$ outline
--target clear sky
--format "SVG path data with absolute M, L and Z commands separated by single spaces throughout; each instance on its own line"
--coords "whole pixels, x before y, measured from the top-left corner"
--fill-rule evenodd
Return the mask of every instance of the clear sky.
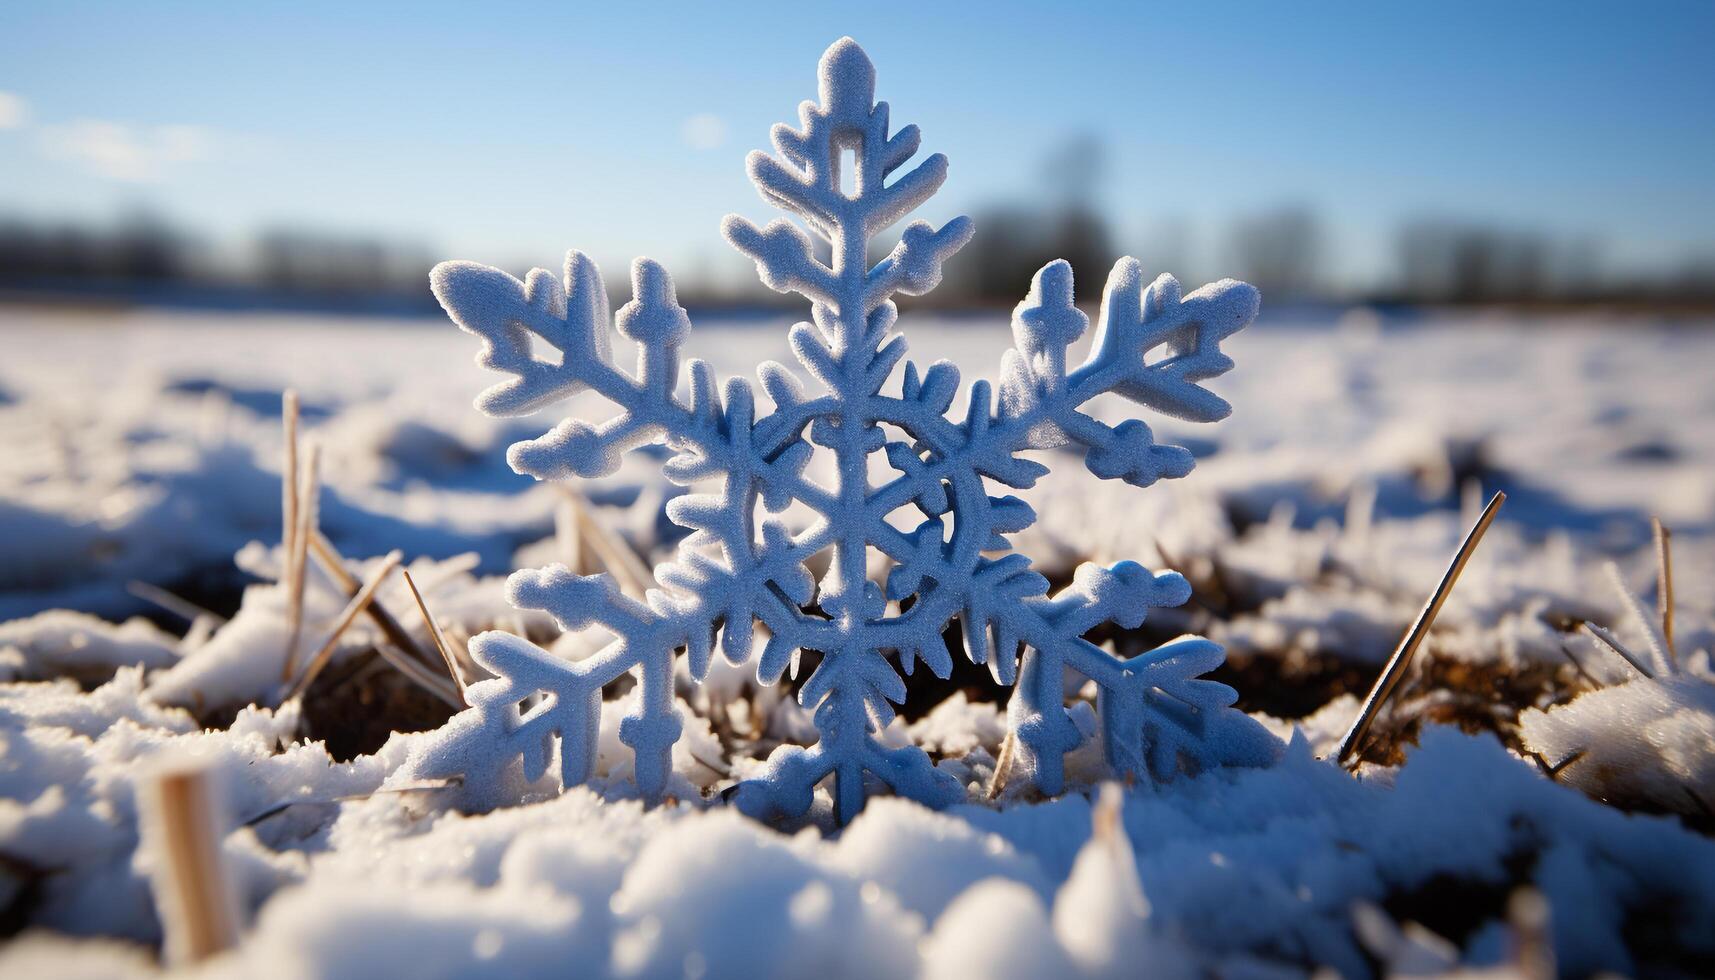
M 952 158 L 950 182 L 924 216 L 934 220 L 1034 191 L 1047 153 L 1079 134 L 1096 134 L 1108 151 L 1100 193 L 1123 249 L 1145 256 L 1164 229 L 1185 228 L 1206 248 L 1233 218 L 1282 203 L 1304 203 L 1322 215 L 1342 278 L 1359 282 L 1392 263 L 1393 231 L 1406 216 L 1440 214 L 1602 240 L 1610 262 L 1636 266 L 1715 248 L 1715 3 L 1188 3 L 1176 6 L 983 3 L 612 4 L 88 3 L 6 0 L 0 17 L 0 214 L 99 219 L 125 208 L 146 207 L 232 242 L 261 227 L 286 224 L 431 243 L 435 252 L 509 265 L 555 264 L 565 247 L 582 247 L 607 264 L 650 253 L 684 276 L 728 271 L 733 262 L 716 229 L 725 212 L 770 216 L 743 178 L 742 157 L 814 92 L 814 61 L 831 40 L 850 33 L 871 53 L 896 124 L 919 123 L 926 148 Z

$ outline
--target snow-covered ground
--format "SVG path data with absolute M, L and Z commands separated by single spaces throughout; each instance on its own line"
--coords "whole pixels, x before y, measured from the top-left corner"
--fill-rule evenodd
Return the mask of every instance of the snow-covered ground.
M 160 936 L 133 794 L 152 756 L 193 754 L 222 772 L 234 830 L 224 841 L 251 927 L 236 954 L 210 962 L 210 973 L 459 975 L 582 967 L 622 975 L 1132 975 L 1143 961 L 1166 973 L 1445 971 L 1459 964 L 1523 969 L 1543 932 L 1564 971 L 1715 971 L 1715 706 L 1715 329 L 1574 316 L 1268 317 L 1226 344 L 1239 367 L 1213 385 L 1235 408 L 1220 425 L 1156 427 L 1201 457 L 1190 477 L 1140 490 L 1068 467 L 1024 493 L 1041 519 L 1014 542 L 1057 582 L 1081 562 L 1132 559 L 1190 577 L 1195 600 L 1117 647 L 1197 630 L 1229 647 L 1228 682 L 1283 740 L 1278 763 L 1098 794 L 1100 750 L 1073 753 L 1067 797 L 1041 802 L 1019 785 L 985 802 L 1005 728 L 1001 710 L 974 690 L 896 722 L 888 737 L 916 741 L 970 788 L 970 803 L 940 814 L 883 798 L 838 834 L 823 821 L 788 836 L 724 808 L 720 792 L 756 761 L 749 748 L 804 735 L 803 711 L 741 675 L 684 695 L 691 717 L 674 759 L 680 800 L 648 812 L 628 799 L 629 758 L 617 741 L 618 700 L 605 715 L 594 786 L 476 817 L 450 812 L 445 792 L 400 778 L 425 734 L 359 739 L 328 714 L 394 711 L 393 703 L 277 704 L 286 590 L 279 587 L 281 390 L 296 387 L 322 458 L 321 527 L 360 580 L 397 548 L 454 636 L 496 627 L 553 640 L 552 622 L 506 608 L 500 575 L 558 559 L 560 495 L 505 468 L 505 445 L 540 428 L 483 419 L 469 401 L 493 379 L 473 364 L 474 341 L 445 323 L 172 312 L 0 311 L 0 921 L 28 932 L 0 951 L 0 975 L 148 974 Z M 1323 761 L 1488 494 L 1498 489 L 1510 497 L 1425 645 L 1358 779 Z M 599 519 L 657 561 L 678 539 L 662 508 L 672 489 L 649 457 L 633 456 L 618 473 L 584 488 Z M 990 378 L 1011 338 L 1002 317 L 936 318 L 905 313 L 900 325 L 919 364 L 945 357 Z M 1584 620 L 1611 629 L 1631 652 L 1656 648 L 1650 516 L 1672 527 L 1676 597 L 1671 649 L 1647 679 L 1577 629 Z M 788 355 L 783 322 L 709 319 L 688 344 L 724 377 Z M 326 576 L 311 578 L 303 630 L 314 650 L 346 601 Z M 335 663 L 359 665 L 381 635 L 362 620 L 339 643 Z M 212 611 L 175 622 L 133 583 L 161 588 Z M 394 577 L 379 600 L 427 644 L 411 599 Z M 299 734 L 337 730 L 364 749 L 344 762 Z M 1547 900 L 1546 926 L 1510 899 L 1527 886 Z M 446 713 L 417 707 L 399 727 L 432 728 Z M 1648 608 L 1640 618 L 1617 588 L 1607 562 Z

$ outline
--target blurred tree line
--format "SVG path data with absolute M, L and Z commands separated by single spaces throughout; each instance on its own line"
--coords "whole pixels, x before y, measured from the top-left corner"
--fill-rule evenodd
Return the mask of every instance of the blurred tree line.
M 38 225 L 15 219 L 0 220 L 0 283 L 17 285 L 43 281 L 107 279 L 149 281 L 172 280 L 188 275 L 190 244 L 166 222 L 148 213 L 137 213 L 126 217 L 111 228 L 95 229 L 74 225 Z
M 1040 166 L 1038 194 L 1025 196 L 1031 203 L 1000 204 L 978 209 L 973 216 L 978 232 L 947 270 L 945 285 L 934 295 L 939 303 L 1012 304 L 1018 302 L 1035 272 L 1052 259 L 1064 259 L 1072 265 L 1075 275 L 1102 277 L 1118 257 L 1107 224 L 1097 206 L 1100 185 L 1106 172 L 1107 157 L 1102 142 L 1090 135 L 1078 135 L 1050 153 Z
M 1284 205 L 1238 217 L 1218 236 L 1216 271 L 1254 283 L 1273 302 L 1371 302 L 1419 304 L 1618 303 L 1715 306 L 1715 255 L 1687 257 L 1679 264 L 1644 277 L 1615 276 L 1604 268 L 1599 242 L 1591 239 L 1560 240 L 1541 233 L 1443 217 L 1417 217 L 1404 220 L 1395 234 L 1393 273 L 1366 287 L 1356 288 L 1328 266 L 1328 237 L 1315 211 L 1303 205 Z M 1054 258 L 1066 258 L 1084 283 L 1102 277 L 1124 250 L 1117 248 L 1097 199 L 1107 160 L 1100 141 L 1083 135 L 1069 141 L 1046 158 L 1032 205 L 1006 204 L 976 210 L 977 236 L 947 268 L 946 284 L 931 297 L 937 305 L 1011 306 L 1036 270 Z M 1202 265 L 1189 260 L 1188 232 L 1182 223 L 1169 223 L 1156 234 L 1151 248 L 1136 250 L 1151 274 L 1170 270 L 1188 285 L 1204 282 Z M 1094 303 L 1098 294 L 1086 285 L 1079 289 L 1080 300 Z
M 1329 265 L 1328 237 L 1314 210 L 1303 206 L 1282 206 L 1239 217 L 1211 239 L 1221 257 L 1208 268 L 1252 282 L 1276 305 L 1298 301 L 1381 302 L 1416 304 L 1615 303 L 1715 307 L 1715 254 L 1687 257 L 1677 266 L 1655 270 L 1647 277 L 1618 277 L 1605 269 L 1599 243 L 1590 239 L 1564 240 L 1534 232 L 1436 216 L 1406 219 L 1396 231 L 1392 274 L 1359 289 Z M 213 293 L 235 303 L 433 310 L 425 273 L 434 259 L 426 248 L 307 229 L 268 229 L 233 254 L 219 254 L 157 215 L 137 211 L 105 227 L 37 223 L 0 217 L 0 295 L 49 293 L 147 299 Z M 1104 274 L 1121 254 L 1099 201 L 1108 157 L 1097 138 L 1078 135 L 1047 155 L 1040 165 L 1035 185 L 1008 201 L 974 209 L 979 234 L 947 267 L 945 284 L 928 297 L 910 302 L 941 307 L 1012 307 L 1036 270 L 1052 259 L 1066 258 L 1080 278 L 1079 299 L 1094 304 Z M 1188 284 L 1204 282 L 1203 264 L 1188 260 L 1190 231 L 1183 223 L 1161 222 L 1148 243 L 1127 243 L 1152 271 L 1172 271 Z M 680 298 L 691 305 L 756 307 L 784 303 L 746 276 L 742 284 L 693 273 L 680 279 Z M 880 259 L 892 243 L 878 243 L 873 258 Z M 623 277 L 609 285 L 623 291 Z
M 312 305 L 417 305 L 433 308 L 425 274 L 432 261 L 425 250 L 362 237 L 295 229 L 273 229 L 262 232 L 242 250 L 242 257 L 219 256 L 200 240 L 157 215 L 139 211 L 104 226 L 43 223 L 0 217 L 0 291 L 29 294 L 61 294 L 147 298 L 175 294 L 207 294 L 265 305 L 294 298 Z

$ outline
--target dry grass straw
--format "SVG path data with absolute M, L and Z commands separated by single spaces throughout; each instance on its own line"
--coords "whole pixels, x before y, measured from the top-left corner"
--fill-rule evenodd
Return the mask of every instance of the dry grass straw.
M 1652 651 L 1670 671 L 1678 658 L 1673 643 L 1673 608 L 1674 604 L 1671 547 L 1671 532 L 1657 516 L 1651 519 L 1657 568 L 1656 623 L 1650 622 L 1642 605 L 1626 586 L 1617 566 L 1610 562 L 1607 571 L 1622 604 L 1637 618 Z M 1600 646 L 1609 649 L 1645 678 L 1655 678 L 1658 672 L 1646 658 L 1640 656 L 1624 645 L 1612 631 L 1597 624 L 1586 622 L 1579 627 Z
M 280 580 L 288 587 L 288 632 L 290 640 L 287 650 L 287 661 L 291 660 L 295 653 L 297 632 L 300 627 L 296 610 L 301 610 L 301 604 L 293 601 L 291 591 L 297 579 L 294 566 L 298 526 L 299 499 L 298 495 L 299 433 L 300 409 L 298 396 L 295 389 L 287 388 L 282 397 L 283 458 L 282 469 L 282 531 L 281 538 L 282 566 Z M 290 663 L 283 667 L 282 680 L 289 675 Z
M 1011 771 L 1016 744 L 1016 733 L 1010 727 L 1001 745 L 993 774 L 985 792 L 985 800 L 992 801 L 997 800 L 1006 787 Z
M 1465 538 L 1437 587 L 1424 606 L 1413 625 L 1394 652 L 1367 698 L 1362 709 L 1338 747 L 1334 758 L 1341 764 L 1348 764 L 1355 759 L 1379 711 L 1403 678 L 1417 649 L 1427 635 L 1457 580 L 1506 499 L 1504 492 L 1497 492 L 1490 500 Z
M 1652 527 L 1657 563 L 1658 578 L 1657 583 L 1657 610 L 1663 637 L 1669 657 L 1677 658 L 1673 637 L 1673 618 L 1674 596 L 1671 551 L 1671 533 L 1658 517 L 1652 517 Z
M 411 635 L 377 598 L 372 596 L 359 612 L 371 619 L 385 636 L 385 641 L 376 645 L 375 653 L 408 678 L 457 710 L 467 706 L 463 698 L 463 685 L 454 674 L 455 687 L 437 674 L 435 664 Z M 355 602 L 364 585 L 346 569 L 343 557 L 324 535 L 315 530 L 309 538 L 309 550 L 323 569 L 345 593 L 349 602 Z M 415 585 L 406 571 L 405 576 L 415 593 Z
M 400 652 L 390 644 L 382 643 L 375 646 L 376 654 L 402 674 L 456 711 L 462 710 L 468 706 L 463 697 L 461 688 Z
M 153 886 L 165 933 L 167 958 L 175 964 L 192 964 L 235 946 L 240 932 L 239 914 L 231 882 L 222 858 L 221 843 L 225 829 L 210 771 L 204 768 L 182 764 L 162 770 L 144 785 L 141 814 L 154 855 Z
M 283 393 L 282 408 L 283 444 L 282 489 L 282 544 L 288 563 L 294 550 L 298 520 L 297 472 L 298 468 L 298 435 L 300 416 L 299 400 L 295 389 L 288 389 Z M 286 567 L 286 577 L 290 578 L 291 568 Z
M 308 447 L 302 473 L 297 483 L 296 523 L 286 558 L 288 637 L 281 677 L 282 682 L 288 680 L 296 673 L 299 643 L 303 625 L 303 605 L 306 582 L 308 542 L 319 526 L 319 445 L 311 441 Z
M 583 564 L 583 550 L 578 506 L 568 497 L 561 501 L 555 512 L 555 524 L 556 542 L 563 561 L 568 569 L 575 574 L 582 574 Z
M 1668 653 L 1668 646 L 1658 622 L 1654 620 L 1640 598 L 1627 586 L 1623 574 L 1614 561 L 1605 562 L 1605 569 L 1615 593 L 1623 607 L 1638 623 L 1649 651 L 1653 674 L 1674 673 L 1675 659 Z
M 165 589 L 140 580 L 130 580 L 126 586 L 127 592 L 177 616 L 192 624 L 204 619 L 216 625 L 227 622 L 225 617 L 204 608 Z
M 463 776 L 455 776 L 444 779 L 423 781 L 415 783 L 377 788 L 369 792 L 321 798 L 296 799 L 275 803 L 244 820 L 241 826 L 252 827 L 295 807 L 304 806 L 337 806 L 347 803 L 360 802 L 377 797 L 396 796 L 437 792 L 463 783 Z
M 1643 677 L 1654 678 L 1654 672 L 1644 661 L 1633 653 L 1610 631 L 1598 625 L 1587 622 L 1581 625 L 1583 631 L 1597 641 L 1599 645 L 1607 648 L 1618 655 Z
M 376 599 L 363 610 L 393 645 L 413 657 L 425 667 L 434 668 L 435 662 L 421 647 L 414 638 L 380 601 Z M 325 536 L 318 532 L 311 537 L 310 549 L 317 562 L 345 593 L 348 600 L 360 591 L 361 582 L 346 569 L 343 557 Z
M 403 570 L 402 574 L 409 589 L 428 628 L 433 641 L 444 662 L 450 676 L 456 686 L 461 707 L 469 705 L 465 682 L 457 666 L 456 658 L 452 652 L 446 638 L 429 609 L 409 570 Z
M 289 700 L 301 696 L 331 659 L 342 635 L 370 603 L 376 591 L 402 560 L 402 554 L 396 550 L 389 553 L 351 599 L 336 621 L 331 633 L 292 686 L 285 700 Z
M 576 518 L 575 523 L 579 529 L 579 555 L 581 559 L 581 543 L 586 542 L 608 571 L 614 575 L 623 592 L 637 599 L 645 599 L 647 591 L 656 585 L 651 572 L 637 553 L 618 533 L 595 517 L 586 499 L 580 494 L 568 488 L 561 488 Z

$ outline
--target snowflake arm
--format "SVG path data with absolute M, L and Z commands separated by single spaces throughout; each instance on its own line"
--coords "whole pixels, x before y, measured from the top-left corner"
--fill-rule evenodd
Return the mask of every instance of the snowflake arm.
M 508 581 L 508 600 L 517 607 L 540 609 L 552 615 L 563 630 L 578 630 L 594 624 L 609 630 L 617 639 L 586 660 L 572 664 L 559 661 L 520 638 L 496 633 L 481 634 L 472 644 L 472 655 L 496 674 L 510 673 L 509 686 L 500 696 L 501 703 L 516 692 L 521 678 L 547 694 L 547 702 L 557 709 L 561 698 L 568 700 L 559 726 L 562 786 L 575 786 L 587 780 L 593 770 L 601 688 L 625 673 L 636 669 L 642 690 L 637 713 L 621 720 L 620 740 L 634 750 L 637 786 L 646 797 L 659 797 L 670 769 L 671 748 L 683 724 L 672 704 L 672 651 L 681 641 L 676 629 L 680 624 L 621 594 L 609 576 L 579 576 L 558 565 L 539 570 L 515 573 Z M 527 726 L 514 739 L 522 748 L 530 745 Z M 528 659 L 532 671 L 520 672 L 515 665 Z M 493 701 L 472 696 L 478 704 Z
M 476 361 L 482 366 L 514 375 L 512 380 L 494 385 L 477 396 L 476 407 L 487 415 L 502 417 L 531 414 L 546 405 L 583 390 L 587 384 L 584 374 L 610 364 L 607 298 L 597 269 L 587 257 L 575 250 L 566 256 L 564 287 L 546 270 L 534 269 L 523 282 L 497 269 L 461 261 L 441 263 L 431 273 L 431 289 L 458 326 L 484 340 Z M 558 363 L 540 360 L 532 355 L 532 334 L 558 349 L 562 357 Z
M 680 348 L 691 327 L 663 268 L 643 259 L 633 267 L 634 299 L 615 316 L 613 325 L 639 348 L 636 373 L 631 375 L 611 365 L 607 305 L 599 271 L 581 252 L 568 255 L 564 287 L 540 269 L 521 282 L 500 271 L 466 263 L 445 263 L 435 269 L 431 286 L 457 324 L 485 340 L 479 363 L 514 376 L 479 396 L 478 408 L 492 415 L 528 414 L 588 388 L 622 408 L 619 416 L 597 427 L 571 418 L 539 438 L 516 443 L 507 454 L 515 469 L 544 480 L 611 473 L 626 450 L 664 438 L 677 450 L 663 472 L 685 485 L 709 475 L 724 475 L 725 492 L 718 497 L 692 496 L 674 499 L 673 514 L 722 548 L 725 563 L 696 554 L 660 573 L 665 584 L 678 589 L 651 594 L 649 606 L 620 596 L 606 581 L 555 570 L 515 575 L 508 594 L 515 605 L 551 610 L 564 628 L 597 621 L 620 639 L 574 670 L 544 673 L 548 655 L 519 639 L 491 633 L 473 643 L 473 656 L 492 655 L 495 670 L 518 670 L 555 704 L 519 721 L 514 700 L 474 700 L 490 735 L 534 768 L 538 730 L 560 738 L 563 786 L 586 780 L 593 746 L 567 715 L 599 713 L 599 688 L 629 670 L 639 671 L 645 696 L 638 715 L 622 723 L 622 739 L 637 752 L 637 782 L 644 795 L 655 799 L 664 787 L 670 750 L 680 728 L 670 697 L 673 650 L 686 648 L 700 677 L 718 624 L 726 623 L 723 647 L 730 658 L 748 652 L 753 596 L 765 596 L 759 615 L 783 636 L 799 638 L 797 608 L 785 609 L 780 596 L 808 602 L 811 583 L 788 548 L 777 548 L 774 561 L 762 562 L 749 540 L 749 521 L 718 520 L 720 508 L 747 515 L 758 496 L 777 508 L 797 498 L 815 506 L 825 495 L 801 476 L 810 447 L 789 443 L 815 413 L 816 404 L 793 396 L 797 383 L 780 369 L 761 372 L 778 405 L 767 426 L 773 453 L 758 453 L 753 446 L 753 399 L 748 385 L 734 380 L 720 397 L 706 364 L 692 360 L 689 404 L 676 397 Z M 539 359 L 532 350 L 538 339 L 561 352 L 557 361 Z M 764 542 L 778 546 L 786 539 L 778 527 L 764 525 Z
M 638 366 L 634 375 L 612 365 L 609 316 L 601 273 L 584 254 L 569 252 L 563 286 L 544 270 L 534 270 L 521 282 L 503 271 L 467 262 L 442 262 L 431 273 L 431 288 L 456 324 L 485 341 L 477 363 L 514 376 L 482 392 L 476 408 L 496 418 L 526 415 L 585 390 L 593 390 L 622 410 L 618 416 L 598 426 L 574 419 L 564 420 L 542 437 L 517 443 L 507 453 L 514 470 L 544 480 L 609 475 L 629 449 L 664 439 L 681 454 L 695 457 L 704 469 L 724 469 L 735 463 L 720 423 L 713 373 L 703 361 L 691 360 L 685 365 L 691 376 L 691 401 L 687 405 L 674 393 L 681 367 L 680 350 L 691 329 L 688 315 L 677 302 L 672 280 L 659 264 L 642 258 L 632 266 L 633 300 L 620 309 L 611 324 L 638 346 Z M 814 497 L 790 466 L 761 472 L 779 493 Z M 793 418 L 801 429 L 816 406 L 794 405 L 777 413 L 771 427 L 781 438 L 791 438 Z M 536 338 L 559 350 L 558 360 L 545 360 L 532 353 Z
M 1165 646 L 1146 656 L 1148 665 L 1119 660 L 1081 637 L 1093 627 L 1109 621 L 1130 629 L 1140 626 L 1150 608 L 1180 606 L 1191 592 L 1182 576 L 1171 572 L 1153 575 L 1135 562 L 1121 562 L 1109 569 L 1087 564 L 1078 568 L 1073 584 L 1052 598 L 1039 597 L 1021 607 L 996 609 L 995 616 L 1017 621 L 1013 627 L 1031 651 L 1022 660 L 1015 695 L 1009 705 L 1009 721 L 1018 737 L 1021 762 L 1043 792 L 1059 793 L 1063 782 L 1062 756 L 1082 741 L 1064 708 L 1063 670 L 1068 667 L 1097 682 L 1103 705 L 1113 702 L 1134 706 L 1146 703 L 1146 693 L 1162 687 L 1175 688 L 1189 679 L 1160 664 L 1183 666 L 1192 678 L 1218 665 L 1223 658 L 1218 647 L 1197 638 L 1176 643 L 1195 645 L 1164 654 Z M 1135 763 L 1142 731 L 1111 729 L 1103 724 L 1108 758 L 1119 774 L 1143 772 Z M 1191 655 L 1209 647 L 1215 651 L 1215 663 L 1205 663 Z
M 738 215 L 727 216 L 721 229 L 731 244 L 756 262 L 760 279 L 773 290 L 797 293 L 825 308 L 843 305 L 849 327 L 852 313 L 878 310 L 895 291 L 917 296 L 932 289 L 940 280 L 942 263 L 968 241 L 973 231 L 969 218 L 958 217 L 937 231 L 923 221 L 910 224 L 893 252 L 872 269 L 854 277 L 852 267 L 864 261 L 867 242 L 933 196 L 947 177 L 947 157 L 935 153 L 890 185 L 883 182 L 917 153 L 921 135 L 914 125 L 889 135 L 889 107 L 874 101 L 875 69 L 855 43 L 846 38 L 829 48 L 820 65 L 820 104 L 806 101 L 800 105 L 801 130 L 778 124 L 772 134 L 778 157 L 755 151 L 747 157 L 747 170 L 764 200 L 801 217 L 817 235 L 839 246 L 832 269 L 814 258 L 810 239 L 787 219 L 777 219 L 761 229 Z M 841 189 L 841 156 L 853 150 L 855 191 L 849 198 Z
M 557 744 L 561 786 L 573 786 L 587 781 L 595 763 L 602 687 L 633 667 L 643 667 L 644 694 L 638 714 L 623 720 L 621 738 L 637 752 L 637 782 L 642 793 L 658 793 L 666 778 L 671 745 L 677 739 L 681 722 L 671 703 L 670 647 L 668 671 L 650 670 L 644 664 L 653 648 L 649 641 L 662 623 L 648 607 L 622 596 L 607 576 L 576 576 L 560 565 L 516 573 L 508 580 L 508 600 L 517 607 L 547 610 L 564 629 L 580 629 L 596 621 L 621 637 L 587 661 L 568 663 L 514 634 L 492 631 L 476 635 L 469 646 L 473 658 L 495 676 L 470 685 L 466 694 L 473 709 L 457 721 L 478 734 L 440 741 L 417 765 L 418 776 L 437 777 L 459 774 L 466 780 L 467 798 L 484 808 L 498 804 L 515 759 L 522 761 L 522 784 L 536 784 L 544 775 Z

